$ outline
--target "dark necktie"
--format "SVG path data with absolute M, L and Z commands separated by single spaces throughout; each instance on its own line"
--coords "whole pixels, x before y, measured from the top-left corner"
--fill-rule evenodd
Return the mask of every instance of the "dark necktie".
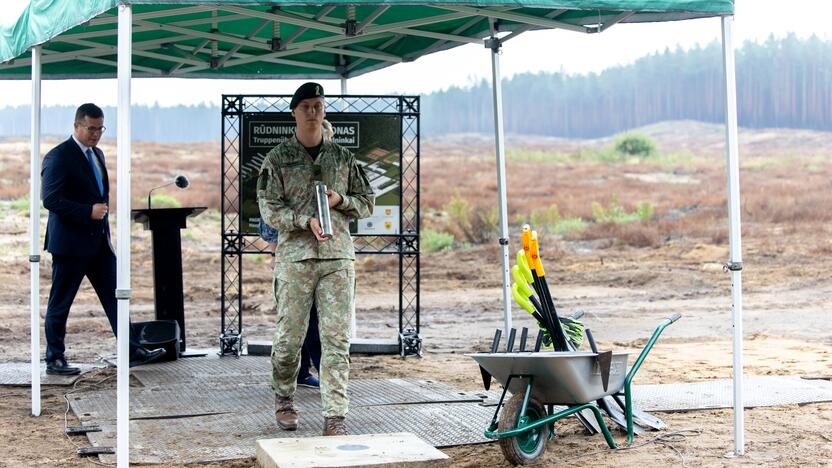
M 100 195 L 103 195 L 103 184 L 101 175 L 98 168 L 93 159 L 92 149 L 88 148 L 86 151 L 86 155 L 89 163 L 95 175 L 96 180 L 98 187 Z

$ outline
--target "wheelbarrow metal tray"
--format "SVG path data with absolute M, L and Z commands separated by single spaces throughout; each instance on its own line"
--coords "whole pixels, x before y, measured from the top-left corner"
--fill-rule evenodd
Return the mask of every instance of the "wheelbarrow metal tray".
M 532 376 L 534 380 L 532 387 L 532 396 L 545 404 L 574 405 L 587 403 L 620 391 L 623 387 L 627 371 L 628 352 L 613 352 L 607 391 L 604 390 L 596 353 L 590 352 L 515 352 L 513 353 L 482 353 L 468 354 L 493 376 L 504 388 L 510 376 Z M 525 392 L 527 379 L 515 378 L 511 380 L 509 391 L 514 394 L 521 394 Z

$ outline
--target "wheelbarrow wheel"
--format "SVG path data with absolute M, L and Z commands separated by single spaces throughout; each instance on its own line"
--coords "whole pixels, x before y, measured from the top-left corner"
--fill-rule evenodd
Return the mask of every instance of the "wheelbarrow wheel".
M 548 437 L 549 425 L 545 424 L 539 427 L 524 432 L 514 437 L 501 439 L 498 441 L 506 460 L 515 465 L 523 465 L 531 463 L 541 456 L 545 450 Z M 521 426 L 520 415 L 524 398 L 524 394 L 517 394 L 511 397 L 502 411 L 498 424 L 499 432 L 516 429 Z M 547 414 L 544 405 L 534 398 L 530 398 L 522 426 L 524 426 L 545 418 Z

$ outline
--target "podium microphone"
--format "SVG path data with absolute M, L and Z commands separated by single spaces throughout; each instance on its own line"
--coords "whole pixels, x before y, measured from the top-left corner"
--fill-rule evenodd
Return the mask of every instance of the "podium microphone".
M 184 175 L 180 174 L 175 177 L 173 181 L 153 188 L 149 191 L 148 196 L 148 209 L 151 209 L 151 195 L 153 191 L 170 185 L 176 185 L 178 188 L 183 189 L 187 188 L 189 185 L 189 179 Z

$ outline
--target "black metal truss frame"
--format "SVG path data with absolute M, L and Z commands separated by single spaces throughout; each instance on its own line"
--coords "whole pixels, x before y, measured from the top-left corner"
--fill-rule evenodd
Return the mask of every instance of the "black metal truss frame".
M 401 124 L 400 181 L 401 196 L 399 235 L 355 235 L 354 241 L 357 254 L 380 254 L 397 255 L 399 260 L 399 347 L 401 356 L 421 355 L 419 304 L 420 279 L 419 264 L 419 205 L 420 101 L 418 96 L 368 96 L 327 96 L 327 106 L 331 115 L 337 112 L 399 115 Z M 221 233 L 222 237 L 221 260 L 221 300 L 220 355 L 240 355 L 242 350 L 243 308 L 243 255 L 267 253 L 257 242 L 259 236 L 242 232 L 241 164 L 242 160 L 240 145 L 242 115 L 251 112 L 289 112 L 290 95 L 223 95 L 222 102 Z

